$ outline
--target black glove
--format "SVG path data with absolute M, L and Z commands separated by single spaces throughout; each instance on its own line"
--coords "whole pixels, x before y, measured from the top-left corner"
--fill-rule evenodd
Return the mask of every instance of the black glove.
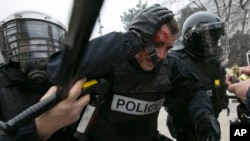
M 165 7 L 160 6 L 159 4 L 155 4 L 155 5 L 149 7 L 143 10 L 136 16 L 135 16 L 131 22 L 131 25 L 129 26 L 129 30 L 132 30 L 139 34 L 144 42 L 145 43 L 152 42 L 153 37 L 158 31 L 163 24 L 172 19 L 174 15 L 172 11 L 169 10 Z
M 218 121 L 215 117 L 214 115 L 207 113 L 202 113 L 197 119 L 195 123 L 195 127 L 196 135 L 197 138 L 196 141 L 220 141 L 221 136 L 220 125 Z
M 177 124 L 176 123 L 170 115 L 168 114 L 166 123 L 169 131 L 172 137 L 177 138 L 181 131 L 182 131 L 181 127 Z

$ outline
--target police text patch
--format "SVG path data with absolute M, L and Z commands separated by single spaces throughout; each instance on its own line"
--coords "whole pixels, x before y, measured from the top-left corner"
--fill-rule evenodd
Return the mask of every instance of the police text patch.
M 164 102 L 165 98 L 159 99 L 161 100 L 153 101 L 147 101 L 131 98 L 123 96 L 122 96 L 115 94 L 113 98 L 112 104 L 111 106 L 111 110 L 118 111 L 125 113 L 131 114 L 134 115 L 144 115 L 149 114 L 154 112 L 159 111 L 162 106 Z

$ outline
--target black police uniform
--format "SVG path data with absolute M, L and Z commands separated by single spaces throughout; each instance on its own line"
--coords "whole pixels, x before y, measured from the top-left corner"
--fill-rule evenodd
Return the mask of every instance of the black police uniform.
M 153 141 L 157 140 L 158 135 L 157 126 L 157 117 L 159 113 L 159 109 L 163 105 L 168 107 L 168 112 L 176 119 L 186 116 L 190 116 L 190 119 L 194 119 L 201 109 L 210 113 L 213 113 L 211 102 L 209 98 L 205 93 L 204 88 L 199 82 L 181 63 L 178 58 L 170 56 L 151 72 L 146 72 L 142 70 L 136 65 L 134 60 L 132 59 L 135 53 L 142 49 L 143 44 L 132 32 L 124 33 L 114 32 L 91 41 L 86 49 L 86 55 L 83 55 L 80 71 L 79 78 L 85 76 L 90 79 L 99 77 L 107 79 L 111 85 L 110 91 L 105 95 L 104 104 L 100 109 L 100 113 L 96 121 L 94 126 L 89 135 L 92 140 L 112 141 L 125 140 L 135 141 L 133 140 Z M 65 83 L 58 67 L 62 54 L 59 52 L 52 56 L 48 64 L 48 71 L 52 79 L 55 84 Z M 16 139 L 27 141 L 38 140 L 35 130 L 34 123 L 29 126 L 23 126 L 24 132 L 17 132 Z M 1 96 L 6 94 L 4 90 L 13 89 L 12 93 L 21 97 L 27 94 L 36 93 L 28 89 L 33 85 L 28 84 L 27 88 L 22 86 L 18 87 L 23 93 L 19 93 L 14 86 L 3 86 Z M 59 131 L 48 140 L 77 140 L 74 138 L 67 138 L 68 136 L 72 137 L 73 132 L 61 132 Z M 25 106 L 13 113 L 7 118 L 10 118 L 23 110 L 34 102 L 31 102 L 26 105 L 26 100 L 18 99 L 14 102 L 20 101 L 20 105 L 25 105 Z M 1 110 L 11 105 L 13 101 L 6 104 L 2 104 Z M 45 87 L 44 91 L 39 91 L 39 95 L 36 101 L 45 93 Z M 63 62 L 66 68 L 68 62 Z M 25 83 L 20 83 L 20 85 L 25 85 Z M 9 97 L 7 100 L 13 99 Z M 68 131 L 63 129 L 61 130 Z
M 177 55 L 188 68 L 188 69 L 196 75 L 204 84 L 205 85 L 207 94 L 209 95 L 213 103 L 215 114 L 216 112 L 216 117 L 218 117 L 220 112 L 224 109 L 227 108 L 228 102 L 228 98 L 226 94 L 225 75 L 225 69 L 223 65 L 218 61 L 214 59 L 210 60 L 205 58 L 197 58 L 192 55 L 188 50 L 184 49 L 180 50 L 174 50 L 170 52 L 176 55 Z M 214 81 L 218 80 L 220 84 L 216 85 Z
M 50 87 L 51 85 L 52 84 L 47 82 L 42 84 L 37 84 L 27 79 L 27 75 L 26 77 L 20 70 L 19 72 L 18 66 L 14 63 L 12 62 L 7 65 L 2 65 L 0 68 L 0 120 L 4 122 L 5 122 L 11 119 L 26 109 L 30 106 L 38 102 L 39 100 L 47 91 Z M 34 124 L 32 120 L 26 124 L 22 127 L 15 133 L 17 133 L 14 139 L 12 140 L 30 140 L 32 141 L 39 140 L 37 135 L 36 133 L 36 129 Z M 0 140 L 10 140 L 2 137 L 1 136 Z
M 202 57 L 196 57 L 190 52 L 185 48 L 178 49 L 180 47 L 174 47 L 177 48 L 176 50 L 171 50 L 170 54 L 175 56 L 179 58 L 182 62 L 192 73 L 196 75 L 199 79 L 205 86 L 207 95 L 209 96 L 213 104 L 213 108 L 215 112 L 216 118 L 218 118 L 220 113 L 222 109 L 226 109 L 228 105 L 228 98 L 226 94 L 226 86 L 224 82 L 225 82 L 225 70 L 221 63 L 218 61 L 214 59 L 210 60 L 206 58 Z M 172 117 L 168 117 L 168 121 L 167 122 L 168 126 L 177 133 L 173 133 L 171 130 L 172 134 L 178 134 L 177 137 L 178 141 L 190 140 L 195 140 L 195 133 L 194 124 L 189 122 L 184 119 L 180 124 L 180 122 L 172 121 L 173 119 Z M 215 85 L 215 80 L 220 83 L 217 85 Z M 171 124 L 175 124 L 174 128 Z M 176 123 L 171 123 L 174 122 Z
M 190 116 L 192 120 L 195 116 L 197 111 L 201 109 L 208 112 L 213 113 L 211 102 L 209 98 L 205 93 L 203 85 L 201 85 L 196 77 L 186 69 L 176 57 L 170 56 L 159 65 L 152 71 L 148 72 L 141 70 L 139 66 L 135 63 L 133 57 L 143 46 L 140 40 L 137 40 L 132 32 L 122 34 L 117 32 L 113 32 L 103 37 L 98 38 L 91 41 L 85 51 L 86 55 L 83 56 L 81 65 L 79 69 L 80 74 L 78 74 L 79 78 L 84 76 L 90 79 L 93 78 L 104 78 L 110 82 L 111 86 L 110 90 L 104 97 L 104 103 L 101 107 L 100 112 L 93 127 L 89 133 L 90 140 L 93 141 L 136 141 L 140 140 L 147 141 L 156 141 L 158 136 L 157 125 L 157 119 L 160 108 L 164 105 L 168 107 L 168 112 L 177 119 L 184 116 Z M 48 71 L 52 79 L 56 83 L 64 83 L 60 72 L 57 68 L 59 64 L 62 55 L 59 51 L 51 57 L 48 63 Z M 63 62 L 66 67 L 68 62 Z

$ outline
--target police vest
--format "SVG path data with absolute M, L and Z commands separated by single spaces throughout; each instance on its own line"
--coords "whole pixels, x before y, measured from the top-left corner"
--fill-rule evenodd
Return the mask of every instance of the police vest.
M 159 111 L 163 104 L 165 99 L 165 93 L 170 90 L 171 86 L 168 75 L 167 61 L 164 61 L 160 67 L 153 71 L 147 72 L 135 67 L 134 65 L 129 62 L 127 62 L 121 65 L 113 72 L 112 85 L 112 95 L 110 92 L 110 98 L 106 102 L 105 109 L 104 107 L 98 117 L 93 133 L 97 140 L 101 140 L 115 141 L 123 139 L 126 140 L 131 140 L 130 137 L 133 139 L 146 141 L 151 140 L 157 135 L 157 120 Z

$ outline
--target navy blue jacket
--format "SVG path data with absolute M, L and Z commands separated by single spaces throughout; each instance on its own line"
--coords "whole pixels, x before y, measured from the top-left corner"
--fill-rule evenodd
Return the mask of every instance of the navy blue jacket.
M 81 60 L 82 63 L 79 69 L 79 74 L 77 75 L 79 78 L 86 77 L 89 79 L 101 77 L 106 76 L 111 76 L 109 74 L 114 74 L 116 68 L 123 64 L 127 62 L 138 52 L 144 47 L 144 43 L 139 39 L 131 32 L 125 33 L 113 32 L 103 36 L 90 41 L 87 47 Z M 176 118 L 186 116 L 190 116 L 190 119 L 194 122 L 199 115 L 205 111 L 213 113 L 213 111 L 209 97 L 205 94 L 204 87 L 192 73 L 188 71 L 180 61 L 176 57 L 170 56 L 166 59 L 169 70 L 166 74 L 171 82 L 168 87 L 172 88 L 164 90 L 165 96 L 165 100 L 164 105 L 168 107 L 168 111 L 172 116 Z M 52 81 L 56 84 L 62 84 L 66 83 L 63 78 L 58 67 L 60 65 L 60 61 L 63 54 L 63 52 L 58 52 L 51 57 L 48 63 L 48 67 L 47 68 L 50 75 Z M 123 117 L 109 117 L 113 120 L 118 119 L 120 120 Z M 66 65 L 70 62 L 63 62 L 65 68 L 61 69 L 68 69 Z M 106 77 L 111 83 L 112 83 L 112 77 Z M 21 137 L 16 138 L 23 138 L 24 140 L 25 134 L 22 134 Z M 152 121 L 148 118 L 148 122 L 158 122 L 156 121 Z M 160 111 L 154 110 L 156 115 Z M 156 77 L 160 74 L 154 72 Z M 134 68 L 133 71 L 135 71 L 140 68 Z M 141 101 L 139 95 L 137 101 Z M 26 131 L 27 133 L 31 133 L 33 131 Z M 28 140 L 35 140 L 37 139 L 31 138 Z M 153 134 L 157 134 L 156 130 Z M 105 140 L 105 136 L 101 139 Z M 129 140 L 133 140 L 132 136 Z M 109 100 L 112 101 L 112 96 Z M 102 107 L 105 108 L 110 108 L 108 107 Z M 113 92 L 115 90 L 110 90 Z M 31 130 L 33 128 L 28 128 Z M 31 134 L 26 134 L 29 136 Z M 136 95 L 133 96 L 137 97 Z M 110 104 L 111 102 L 107 103 Z
M 46 82 L 42 84 L 36 84 L 30 80 L 28 80 L 26 75 L 25 75 L 20 71 L 18 69 L 15 64 L 14 65 L 12 61 L 10 64 L 6 65 L 0 67 L 0 119 L 2 122 L 6 122 L 14 117 L 32 105 L 38 102 L 41 97 L 45 94 L 50 87 L 52 83 Z M 23 141 L 29 140 L 34 141 L 38 141 L 39 139 L 36 133 L 35 123 L 32 121 L 26 123 L 20 128 L 16 131 L 16 135 L 12 138 L 6 138 L 2 136 L 0 136 L 0 140 L 2 141 L 6 140 Z
M 246 105 L 249 112 L 250 110 L 250 90 L 248 90 L 247 94 Z
M 166 59 L 168 71 L 159 73 L 155 72 L 144 72 L 139 70 L 141 68 L 131 65 L 131 58 L 144 47 L 143 42 L 136 37 L 132 32 L 123 33 L 113 32 L 109 34 L 98 38 L 91 41 L 85 51 L 81 61 L 82 62 L 80 67 L 78 77 L 97 78 L 106 78 L 111 84 L 110 92 L 108 93 L 106 105 L 101 107 L 101 115 L 98 117 L 96 126 L 94 126 L 93 137 L 100 137 L 96 140 L 107 140 L 111 141 L 116 140 L 151 140 L 146 138 L 148 134 L 139 132 L 143 130 L 138 130 L 138 134 L 135 131 L 133 135 L 129 130 L 134 131 L 132 127 L 125 128 L 124 125 L 133 125 L 129 123 L 139 123 L 136 117 L 138 113 L 131 112 L 132 109 L 123 109 L 115 108 L 113 105 L 118 99 L 124 102 L 136 103 L 138 102 L 145 101 L 149 103 L 144 97 L 152 97 L 152 95 L 148 96 L 147 93 L 153 93 L 152 90 L 141 89 L 141 86 L 148 86 L 148 84 L 143 84 L 147 82 L 146 80 L 139 82 L 139 75 L 143 75 L 148 78 L 148 73 L 153 74 L 152 79 L 160 75 L 166 76 L 171 82 L 168 86 L 164 84 L 165 90 L 161 91 L 163 89 L 158 89 L 156 93 L 165 92 L 165 100 L 164 104 L 167 108 L 169 113 L 176 119 L 181 119 L 185 116 L 189 116 L 193 123 L 199 115 L 205 111 L 209 113 L 214 113 L 211 101 L 205 93 L 205 88 L 195 76 L 183 65 L 179 59 L 173 56 L 169 55 Z M 63 83 L 63 77 L 58 69 L 63 53 L 64 52 L 59 52 L 51 57 L 48 64 L 48 71 L 54 83 L 58 84 Z M 156 122 L 155 118 L 148 118 L 146 126 L 148 123 L 151 125 L 150 129 L 155 129 L 155 125 L 150 124 L 150 122 Z M 117 83 L 114 83 L 117 77 L 121 77 L 117 73 L 117 68 L 122 76 Z M 158 83 L 152 81 L 152 86 L 159 87 Z M 157 132 L 156 130 L 150 130 L 155 135 L 149 136 L 151 137 L 156 136 Z M 146 114 L 141 115 L 141 120 L 143 120 Z M 122 81 L 126 81 L 123 86 L 118 83 L 122 83 Z M 123 123 L 119 122 L 123 119 L 127 119 Z M 67 66 L 67 62 L 63 62 L 65 65 L 65 70 Z M 160 77 L 158 81 L 163 81 Z M 154 114 L 158 115 L 158 110 Z M 117 90 L 117 85 L 119 85 L 119 89 Z M 103 126 L 104 124 L 107 129 L 106 130 Z M 127 64 L 123 68 L 124 63 Z M 146 124 L 141 124 L 137 126 L 144 125 Z M 128 134 L 124 139 L 126 133 Z M 163 66 L 157 66 L 161 68 Z

